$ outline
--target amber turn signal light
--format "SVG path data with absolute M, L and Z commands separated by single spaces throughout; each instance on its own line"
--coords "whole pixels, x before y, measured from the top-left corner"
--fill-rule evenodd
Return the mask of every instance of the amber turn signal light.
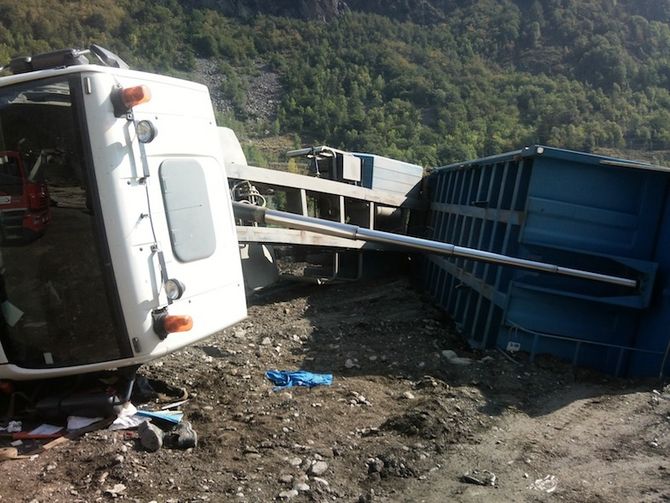
M 151 92 L 148 86 L 144 85 L 135 86 L 126 88 L 118 86 L 114 89 L 111 95 L 111 99 L 114 110 L 115 117 L 122 117 L 128 115 L 132 108 L 140 104 L 148 102 L 151 98 Z
M 169 333 L 187 332 L 193 328 L 193 320 L 191 316 L 187 315 L 171 315 L 167 314 L 167 308 L 163 308 L 152 313 L 153 321 L 153 327 L 154 331 L 161 339 L 165 339 Z
M 134 87 L 124 88 L 121 92 L 121 96 L 123 104 L 129 109 L 137 105 L 150 101 L 151 97 L 151 91 L 147 86 L 143 85 L 133 86 Z
M 193 321 L 191 316 L 185 315 L 167 315 L 163 321 L 163 325 L 166 332 L 169 333 L 183 332 L 191 330 L 193 326 Z

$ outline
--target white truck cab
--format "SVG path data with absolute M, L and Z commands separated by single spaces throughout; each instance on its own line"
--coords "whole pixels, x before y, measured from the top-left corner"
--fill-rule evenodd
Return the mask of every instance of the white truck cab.
M 116 67 L 86 64 L 76 52 L 60 51 L 78 64 L 43 70 L 26 58 L 23 73 L 0 78 L 0 250 L 1 254 L 0 299 L 0 379 L 37 379 L 140 365 L 202 339 L 246 317 L 246 303 L 238 247 L 220 140 L 207 87 L 190 82 Z M 48 198 L 48 210 L 33 211 L 33 196 L 24 190 L 29 182 L 39 188 L 42 203 Z M 18 171 L 16 158 L 25 165 Z

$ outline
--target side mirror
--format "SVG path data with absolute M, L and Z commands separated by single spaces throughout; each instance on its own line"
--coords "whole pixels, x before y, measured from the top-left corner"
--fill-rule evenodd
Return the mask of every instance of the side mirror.
M 108 50 L 96 44 L 92 44 L 90 47 L 90 52 L 92 53 L 106 66 L 123 69 L 129 69 L 129 67 L 119 56 Z

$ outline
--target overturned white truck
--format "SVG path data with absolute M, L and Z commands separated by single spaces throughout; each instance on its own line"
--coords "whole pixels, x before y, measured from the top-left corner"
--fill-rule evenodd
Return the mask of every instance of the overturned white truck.
M 135 368 L 232 325 L 246 316 L 245 294 L 233 210 L 234 206 L 239 218 L 317 232 L 345 239 L 370 241 L 449 255 L 457 255 L 552 273 L 564 274 L 636 288 L 635 280 L 576 270 L 348 225 L 231 203 L 221 144 L 207 87 L 191 82 L 130 70 L 118 57 L 95 45 L 89 52 L 69 49 L 12 61 L 8 66 L 13 75 L 0 78 L 0 246 L 2 262 L 0 280 L 0 379 L 27 380 L 78 374 L 116 368 Z M 39 224 L 39 235 L 16 233 L 16 226 L 30 228 Z M 31 198 L 27 183 L 40 187 L 40 193 Z M 85 53 L 100 60 L 100 65 L 89 64 Z M 49 211 L 35 210 L 47 198 Z M 26 165 L 20 172 L 12 159 L 19 159 Z
M 7 231 L 8 211 L 0 213 L 2 272 L 0 296 L 4 321 L 0 325 L 0 378 L 21 380 L 81 373 L 111 368 L 134 366 L 177 350 L 246 317 L 245 296 L 232 211 L 214 114 L 207 89 L 202 85 L 145 73 L 134 72 L 102 49 L 94 48 L 109 66 L 89 65 L 81 51 L 70 50 L 11 61 L 12 75 L 0 79 L 0 198 L 13 198 L 22 182 L 13 164 L 1 162 L 15 152 L 28 164 L 36 153 L 48 148 L 58 152 L 33 175 L 43 181 L 50 200 L 49 218 L 39 239 L 11 239 Z M 11 209 L 23 212 L 22 218 L 33 218 L 30 207 Z

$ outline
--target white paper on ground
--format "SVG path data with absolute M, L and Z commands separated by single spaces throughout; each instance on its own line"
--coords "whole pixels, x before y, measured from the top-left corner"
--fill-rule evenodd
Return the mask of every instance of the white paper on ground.
M 141 423 L 147 420 L 145 417 L 137 416 L 137 409 L 131 402 L 126 402 L 119 411 L 116 420 L 107 428 L 110 430 L 119 430 L 130 429 L 136 427 Z
M 31 435 L 52 435 L 60 432 L 64 428 L 61 426 L 47 424 L 43 424 L 28 433 Z
M 91 418 L 87 417 L 75 416 L 69 416 L 67 419 L 67 430 L 72 431 L 87 427 L 94 423 L 101 421 L 103 418 L 99 417 Z
M 149 420 L 148 418 L 136 414 L 132 416 L 119 417 L 109 426 L 108 430 L 120 430 L 131 429 L 136 427 L 140 424 Z

